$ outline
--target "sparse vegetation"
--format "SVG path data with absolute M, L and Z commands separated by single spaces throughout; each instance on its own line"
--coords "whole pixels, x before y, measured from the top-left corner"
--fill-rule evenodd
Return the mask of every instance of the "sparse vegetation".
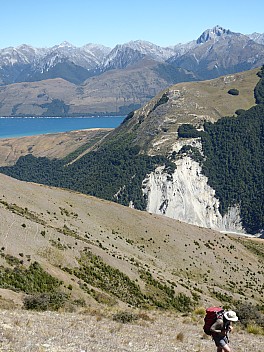
M 84 252 L 79 260 L 80 268 L 74 268 L 74 274 L 81 279 L 87 284 L 102 290 L 108 294 L 113 295 L 121 300 L 134 306 L 139 306 L 143 305 L 144 301 L 144 297 L 139 288 L 129 277 L 120 271 L 104 263 L 100 257 L 95 255 L 90 252 Z M 96 291 L 92 290 L 86 285 L 81 287 L 96 298 L 97 296 Z
M 260 335 L 264 335 L 264 329 L 262 327 L 255 324 L 249 324 L 246 329 L 247 332 L 251 334 Z
M 203 335 L 202 322 L 193 321 L 191 316 L 183 317 L 173 314 L 167 314 L 160 311 L 154 311 L 146 313 L 151 316 L 151 320 L 142 320 L 139 313 L 133 310 L 124 310 L 116 313 L 104 311 L 91 307 L 82 310 L 82 314 L 78 313 L 65 314 L 57 312 L 44 312 L 38 313 L 27 310 L 17 311 L 6 311 L 1 329 L 0 351 L 27 351 L 29 342 L 39 350 L 49 348 L 52 343 L 52 349 L 65 352 L 86 350 L 85 349 L 97 351 L 101 349 L 118 352 L 125 351 L 150 351 L 154 349 L 158 351 L 175 351 L 176 346 L 183 351 L 202 351 L 214 349 L 214 344 L 211 339 Z M 249 334 L 245 331 L 239 333 L 237 323 L 231 338 L 232 346 L 237 346 L 237 350 L 241 351 L 245 347 L 252 352 L 262 352 L 262 335 Z M 115 315 L 122 320 L 114 320 Z M 133 317 L 140 318 L 133 321 Z M 132 314 L 132 322 L 129 321 Z

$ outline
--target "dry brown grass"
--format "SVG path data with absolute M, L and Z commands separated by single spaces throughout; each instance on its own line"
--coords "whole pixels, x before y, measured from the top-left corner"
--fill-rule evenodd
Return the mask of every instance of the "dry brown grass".
M 37 260 L 44 269 L 64 282 L 64 290 L 71 295 L 72 300 L 84 300 L 96 307 L 100 305 L 99 301 L 111 304 L 116 304 L 108 292 L 97 292 L 97 302 L 80 288 L 78 278 L 62 270 L 61 267 L 73 268 L 77 266 L 81 251 L 86 248 L 101 258 L 107 264 L 119 270 L 137 282 L 144 292 L 147 283 L 139 277 L 139 270 L 148 270 L 153 278 L 174 287 L 176 293 L 181 292 L 188 295 L 195 293 L 200 297 L 200 304 L 204 306 L 218 304 L 225 293 L 229 299 L 251 300 L 253 294 L 257 302 L 262 298 L 263 275 L 261 275 L 263 259 L 243 245 L 243 238 L 238 242 L 235 237 L 221 234 L 212 230 L 189 225 L 175 220 L 134 210 L 117 204 L 69 191 L 18 181 L 0 174 L 1 191 L 0 202 L 0 248 L 4 248 L 3 254 L 23 258 L 24 266 Z M 22 294 L 2 289 L 2 295 L 7 303 L 9 299 L 21 305 Z M 1 257 L 1 265 L 7 265 L 5 259 Z M 251 278 L 257 284 L 247 285 Z M 70 230 L 64 234 L 65 225 Z M 53 245 L 59 243 L 60 247 Z M 222 286 L 223 281 L 227 284 Z M 71 290 L 66 289 L 71 286 Z
M 15 138 L 8 138 L 0 139 L 0 166 L 9 166 L 15 164 L 15 163 L 19 157 L 29 154 L 29 153 L 37 157 L 47 157 L 51 159 L 57 158 L 59 159 L 66 156 L 81 146 L 91 141 L 102 137 L 111 130 L 109 129 L 90 129 L 88 130 L 72 131 L 70 132 L 49 134 Z
M 177 315 L 158 312 L 146 313 L 152 319 L 148 325 L 142 325 L 140 319 L 132 323 L 123 324 L 113 321 L 107 314 L 98 320 L 96 316 L 80 313 L 71 314 L 67 313 L 35 313 L 18 310 L 12 311 L 1 311 L 0 332 L 0 352 L 7 352 L 78 352 L 104 351 L 115 352 L 164 352 L 184 351 L 193 352 L 203 352 L 215 350 L 214 344 L 209 337 L 204 338 L 201 325 L 183 324 L 183 318 Z M 230 338 L 232 348 L 237 352 L 262 352 L 263 344 L 263 336 L 251 335 L 244 331 L 236 332 L 236 329 Z

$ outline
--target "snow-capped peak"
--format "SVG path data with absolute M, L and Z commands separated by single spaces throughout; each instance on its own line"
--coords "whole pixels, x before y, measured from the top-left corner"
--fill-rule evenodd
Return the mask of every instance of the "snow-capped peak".
M 163 62 L 174 54 L 174 50 L 171 48 L 164 48 L 147 41 L 139 40 L 131 41 L 123 44 L 119 44 L 115 46 L 109 54 L 104 61 L 104 65 L 107 69 L 112 68 L 123 68 L 129 65 L 134 64 L 144 57 L 146 57 L 158 61 Z
M 224 35 L 229 35 L 234 33 L 229 30 L 230 29 L 225 29 L 222 27 L 218 25 L 210 29 L 208 29 L 202 33 L 200 37 L 198 38 L 196 42 L 197 44 L 201 44 L 213 39 L 214 40 Z
M 75 48 L 75 46 L 70 43 L 66 41 L 63 41 L 63 42 L 55 47 L 60 48 Z

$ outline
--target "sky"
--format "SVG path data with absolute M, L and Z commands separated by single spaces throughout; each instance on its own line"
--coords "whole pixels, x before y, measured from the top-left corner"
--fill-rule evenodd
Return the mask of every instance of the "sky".
M 36 47 L 50 47 L 67 41 L 74 45 L 79 47 L 89 43 L 102 44 L 112 48 L 117 44 L 122 44 L 134 40 L 145 40 L 164 47 L 187 42 L 198 38 L 204 30 L 220 25 L 226 29 L 244 34 L 249 34 L 255 32 L 264 33 L 264 24 L 263 20 L 264 6 L 264 0 L 223 0 L 219 1 L 177 0 L 0 0 L 1 9 L 0 32 L 0 48 L 13 47 L 26 44 Z

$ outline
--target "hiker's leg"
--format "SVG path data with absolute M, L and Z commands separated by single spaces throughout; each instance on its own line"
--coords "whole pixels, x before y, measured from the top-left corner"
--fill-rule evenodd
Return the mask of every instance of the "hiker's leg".
M 222 351 L 227 352 L 231 352 L 231 350 L 228 344 L 227 344 L 222 347 Z
M 222 352 L 222 347 L 217 347 L 217 352 Z

